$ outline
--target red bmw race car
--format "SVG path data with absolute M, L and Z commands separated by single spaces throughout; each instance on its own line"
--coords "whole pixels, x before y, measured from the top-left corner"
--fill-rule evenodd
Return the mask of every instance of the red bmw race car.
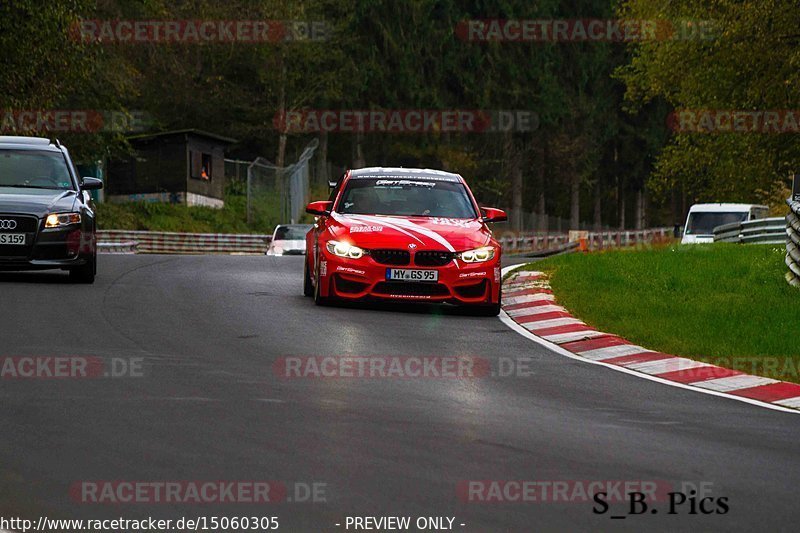
M 317 305 L 332 300 L 359 300 L 372 299 L 394 301 L 443 302 L 474 307 L 481 314 L 493 316 L 499 314 L 501 297 L 500 245 L 493 237 L 486 223 L 506 220 L 506 214 L 498 209 L 479 207 L 462 177 L 456 174 L 426 169 L 391 168 L 365 168 L 346 172 L 333 189 L 328 201 L 311 202 L 305 210 L 317 216 L 316 223 L 306 237 L 306 258 L 304 278 L 304 295 L 313 296 Z

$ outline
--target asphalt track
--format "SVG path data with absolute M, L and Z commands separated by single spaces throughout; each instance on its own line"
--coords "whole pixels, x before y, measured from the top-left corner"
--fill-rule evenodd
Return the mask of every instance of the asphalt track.
M 101 256 L 96 285 L 71 285 L 63 273 L 0 273 L 0 356 L 90 355 L 105 359 L 143 357 L 143 376 L 114 379 L 0 380 L 0 516 L 84 518 L 214 516 L 279 516 L 282 531 L 343 531 L 346 516 L 455 516 L 456 531 L 549 531 L 620 530 L 791 531 L 800 519 L 800 417 L 655 383 L 553 354 L 493 319 L 428 308 L 318 307 L 301 295 L 302 258 L 191 256 Z M 656 504 L 661 513 L 610 519 L 627 508 L 614 505 L 606 515 L 592 514 L 593 502 L 467 503 L 458 498 L 457 487 L 463 480 L 663 480 L 713 483 L 713 495 L 728 497 L 728 514 L 667 515 L 665 504 Z M 81 504 L 70 498 L 69 486 L 82 480 L 274 480 L 325 483 L 325 502 L 209 505 L 175 504 Z M 372 355 L 376 356 L 477 356 L 489 359 L 531 357 L 532 375 L 465 379 L 278 379 L 271 365 L 281 356 Z

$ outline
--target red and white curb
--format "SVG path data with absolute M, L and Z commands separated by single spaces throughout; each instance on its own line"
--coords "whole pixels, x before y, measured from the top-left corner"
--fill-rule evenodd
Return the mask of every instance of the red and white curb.
M 514 273 L 504 281 L 501 320 L 517 332 L 559 354 L 659 382 L 704 393 L 728 398 L 786 412 L 800 413 L 800 385 L 745 373 L 694 360 L 653 351 L 633 344 L 616 335 L 598 331 L 573 316 L 563 307 L 557 304 L 546 275 L 541 272 L 522 271 Z M 503 269 L 504 276 L 524 265 L 514 265 Z

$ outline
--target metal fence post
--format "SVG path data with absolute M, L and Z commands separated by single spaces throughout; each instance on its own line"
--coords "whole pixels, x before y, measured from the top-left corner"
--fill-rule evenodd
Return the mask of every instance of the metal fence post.
M 246 222 L 248 226 L 252 224 L 251 207 L 251 183 L 252 169 L 252 165 L 250 165 L 247 170 L 246 197 Z

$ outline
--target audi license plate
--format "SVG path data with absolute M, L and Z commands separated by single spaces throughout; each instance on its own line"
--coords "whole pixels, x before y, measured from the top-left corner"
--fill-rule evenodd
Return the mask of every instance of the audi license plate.
M 438 271 L 434 270 L 410 269 L 401 269 L 387 268 L 386 273 L 386 281 L 405 281 L 434 282 L 438 281 Z
M 0 245 L 25 245 L 26 241 L 26 236 L 24 233 L 16 234 L 4 234 L 0 233 Z

